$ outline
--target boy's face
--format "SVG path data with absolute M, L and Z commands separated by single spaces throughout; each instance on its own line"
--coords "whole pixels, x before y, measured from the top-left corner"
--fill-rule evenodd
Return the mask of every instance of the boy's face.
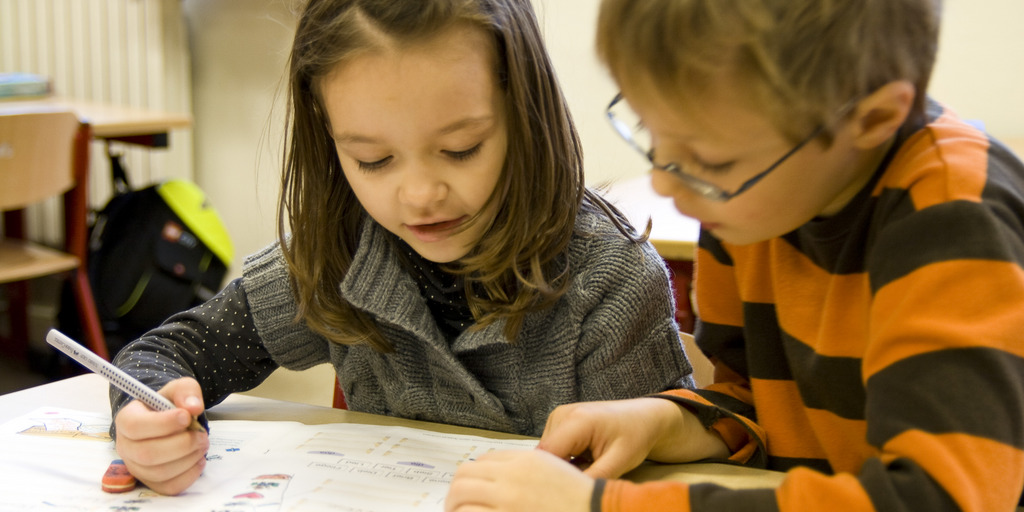
M 816 139 L 804 145 L 748 190 L 724 202 L 702 198 L 676 176 L 661 170 L 653 170 L 652 186 L 659 195 L 673 198 L 676 207 L 681 213 L 699 220 L 704 228 L 726 242 L 740 244 L 759 242 L 788 233 L 817 216 L 836 214 L 869 179 L 874 169 L 853 145 L 848 127 L 838 120 L 832 127 L 836 135 L 834 143 L 827 149 Z M 623 94 L 653 136 L 654 162 L 660 165 L 675 163 L 688 173 L 730 192 L 736 191 L 743 183 L 768 168 L 797 144 L 784 137 L 768 118 L 753 107 L 747 94 L 735 85 L 736 81 L 723 76 L 711 90 L 697 98 L 690 98 L 691 109 L 683 109 L 671 98 L 653 91 L 650 87 L 623 88 Z M 806 127 L 807 135 L 811 134 L 815 127 Z
M 423 44 L 399 50 L 373 51 L 348 60 L 322 81 L 322 94 L 336 148 L 346 178 L 363 207 L 378 223 L 402 239 L 427 260 L 443 263 L 462 259 L 478 241 L 494 216 L 494 207 L 481 211 L 501 175 L 507 148 L 507 131 L 503 94 L 496 81 L 494 45 L 486 33 L 476 28 L 456 27 Z M 480 219 L 467 227 L 468 220 L 482 211 Z

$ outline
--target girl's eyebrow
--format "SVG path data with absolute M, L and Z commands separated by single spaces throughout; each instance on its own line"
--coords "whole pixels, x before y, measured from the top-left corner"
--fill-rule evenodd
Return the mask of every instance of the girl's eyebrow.
M 444 135 L 465 129 L 492 124 L 494 119 L 494 115 L 485 115 L 476 117 L 470 117 L 458 120 L 437 130 L 437 135 Z M 351 132 L 344 132 L 334 135 L 334 140 L 339 144 L 383 144 L 382 140 L 378 138 Z
M 442 135 L 455 132 L 465 128 L 478 126 L 488 124 L 493 122 L 494 116 L 490 115 L 484 115 L 482 116 L 465 118 L 450 124 L 438 130 L 438 134 Z
M 344 133 L 333 136 L 337 144 L 378 144 L 382 142 L 378 139 L 367 136 L 351 133 Z

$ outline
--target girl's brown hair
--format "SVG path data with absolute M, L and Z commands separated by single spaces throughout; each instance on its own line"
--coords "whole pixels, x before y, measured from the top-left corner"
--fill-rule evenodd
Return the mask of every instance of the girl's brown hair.
M 916 123 L 924 117 L 925 96 L 937 49 L 940 0 L 603 0 L 597 28 L 597 52 L 620 84 L 650 86 L 683 103 L 709 86 L 708 79 L 715 71 L 732 70 L 750 92 L 755 104 L 789 137 L 796 141 L 814 126 L 827 125 L 843 107 L 894 80 L 909 80 L 917 87 L 916 103 L 909 118 Z
M 453 270 L 465 276 L 469 304 L 479 328 L 504 317 L 506 337 L 514 341 L 525 314 L 555 302 L 570 285 L 567 249 L 579 210 L 603 210 L 629 238 L 640 239 L 618 212 L 584 187 L 581 147 L 565 101 L 560 90 L 529 0 L 309 0 L 300 18 L 289 62 L 289 128 L 279 210 L 279 235 L 297 296 L 299 319 L 331 341 L 346 344 L 366 343 L 380 351 L 392 348 L 366 314 L 348 305 L 337 290 L 353 260 L 366 214 L 346 180 L 336 154 L 318 83 L 350 56 L 385 43 L 410 44 L 432 37 L 457 23 L 471 23 L 494 36 L 499 82 L 505 94 L 508 143 L 506 160 L 497 185 L 487 204 L 497 204 L 497 215 L 475 248 Z

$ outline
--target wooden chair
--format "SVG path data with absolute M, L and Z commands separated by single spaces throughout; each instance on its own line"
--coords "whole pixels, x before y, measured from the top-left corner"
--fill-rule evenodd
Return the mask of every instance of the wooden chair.
M 333 408 L 342 409 L 347 409 L 347 404 L 343 390 L 340 388 L 340 384 L 339 380 L 335 376 L 334 385 L 333 402 L 332 404 Z
M 706 357 L 696 344 L 695 340 L 693 335 L 685 332 L 680 332 L 680 336 L 684 346 L 685 351 L 693 369 L 693 376 L 698 387 L 703 387 L 712 383 L 714 378 L 714 367 L 710 360 Z
M 91 131 L 88 124 L 80 122 L 74 112 L 35 110 L 0 114 L 0 211 L 4 212 L 4 230 L 0 242 L 0 284 L 7 284 L 12 343 L 7 343 L 6 351 L 13 356 L 23 356 L 28 344 L 28 280 L 48 275 L 68 273 L 84 338 L 83 343 L 106 360 L 109 356 L 88 279 L 86 263 L 88 230 L 86 189 Z M 29 205 L 62 195 L 64 219 L 64 250 L 57 250 L 29 241 L 25 235 L 23 210 Z

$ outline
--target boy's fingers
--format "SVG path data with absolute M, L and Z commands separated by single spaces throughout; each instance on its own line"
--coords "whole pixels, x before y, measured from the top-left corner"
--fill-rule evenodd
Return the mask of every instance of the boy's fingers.
M 637 457 L 631 457 L 631 453 L 613 448 L 596 456 L 590 464 L 583 472 L 587 475 L 593 478 L 603 478 L 607 479 L 618 478 L 641 463 L 643 459 L 633 460 Z
M 537 448 L 550 453 L 563 459 L 568 460 L 572 457 L 583 455 L 591 450 L 591 439 L 592 431 L 584 424 L 567 422 L 553 423 L 549 422 L 538 444 Z

